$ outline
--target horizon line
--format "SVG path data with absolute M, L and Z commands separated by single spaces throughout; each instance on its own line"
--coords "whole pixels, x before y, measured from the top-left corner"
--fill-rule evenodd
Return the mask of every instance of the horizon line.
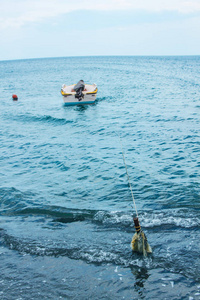
M 148 57 L 146 58 L 155 57 L 196 57 L 200 56 L 200 54 L 179 54 L 173 55 L 175 54 L 170 54 L 162 55 L 164 54 L 150 55 L 124 55 L 120 54 L 118 55 L 79 55 L 61 56 L 37 57 L 24 58 L 6 59 L 0 60 L 0 62 L 11 61 L 28 60 L 48 59 L 54 59 L 71 58 L 78 58 L 95 57 Z

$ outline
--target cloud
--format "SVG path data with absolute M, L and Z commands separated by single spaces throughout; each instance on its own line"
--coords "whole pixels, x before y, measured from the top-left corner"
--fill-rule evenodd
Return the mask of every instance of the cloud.
M 75 11 L 79 10 L 102 11 L 142 11 L 151 12 L 173 11 L 185 14 L 190 14 L 196 12 L 200 12 L 200 2 L 193 0 L 156 0 L 134 0 L 85 0 L 78 0 L 74 1 L 68 0 L 20 0 L 17 1 L 13 0 L 7 0 L 1 5 L 0 18 L 0 29 L 13 28 L 19 28 L 26 25 L 25 24 L 42 22 L 49 18 L 56 17 Z

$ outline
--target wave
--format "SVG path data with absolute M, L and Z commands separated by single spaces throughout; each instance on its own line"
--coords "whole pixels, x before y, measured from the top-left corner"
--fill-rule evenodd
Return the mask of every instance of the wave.
M 27 114 L 21 114 L 9 116 L 11 119 L 12 117 L 12 121 L 16 121 L 26 123 L 31 123 L 29 122 L 36 123 L 46 123 L 51 124 L 55 126 L 65 125 L 69 123 L 73 123 L 73 121 L 71 120 L 67 120 L 64 118 L 52 117 L 54 116 L 48 115 L 33 115 L 29 113 L 25 113 Z
M 52 218 L 53 222 L 63 223 L 80 222 L 89 222 L 108 227 L 118 227 L 122 230 L 132 230 L 133 224 L 133 216 L 135 215 L 134 210 L 118 211 L 99 210 L 91 209 L 81 209 L 65 207 L 53 205 L 44 205 L 39 197 L 37 199 L 37 194 L 30 192 L 22 192 L 14 188 L 0 188 L 0 215 L 12 217 L 13 216 L 43 216 L 47 218 Z M 159 210 L 153 210 L 151 209 L 139 211 L 139 217 L 141 224 L 144 228 L 149 229 L 160 226 L 163 228 L 171 225 L 180 228 L 188 228 L 200 226 L 200 216 L 199 209 L 194 206 L 189 208 L 184 207 L 176 208 L 170 208 Z
M 22 255 L 57 257 L 65 256 L 74 260 L 81 260 L 87 263 L 98 265 L 110 264 L 134 269 L 136 267 L 149 269 L 162 268 L 171 272 L 179 273 L 186 270 L 184 275 L 194 279 L 198 278 L 198 264 L 195 273 L 193 266 L 194 257 L 198 257 L 199 252 L 198 239 L 197 233 L 200 225 L 200 219 L 199 210 L 194 208 L 170 209 L 159 211 L 147 210 L 139 213 L 139 218 L 142 229 L 144 231 L 153 250 L 153 254 L 145 258 L 131 251 L 130 244 L 132 237 L 135 232 L 133 221 L 134 211 L 117 211 L 80 209 L 51 205 L 44 205 L 39 201 L 33 201 L 38 195 L 31 193 L 23 193 L 16 189 L 11 189 L 5 188 L 0 190 L 0 221 L 1 219 L 0 239 L 1 249 L 5 248 L 16 251 Z
M 190 236 L 190 241 L 187 241 L 187 238 L 183 238 L 180 232 L 174 233 L 171 231 L 168 233 L 162 229 L 157 231 L 147 233 L 148 240 L 154 252 L 145 259 L 142 255 L 131 252 L 130 244 L 133 233 L 129 233 L 110 230 L 108 228 L 100 229 L 93 227 L 93 231 L 88 231 L 88 227 L 81 224 L 73 228 L 70 224 L 70 231 L 66 228 L 56 232 L 56 234 L 51 230 L 48 236 L 44 234 L 45 228 L 40 228 L 39 234 L 36 229 L 30 236 L 17 236 L 0 228 L 0 239 L 1 247 L 5 247 L 13 251 L 16 251 L 22 255 L 54 257 L 67 257 L 73 260 L 81 260 L 87 263 L 98 265 L 110 264 L 133 269 L 137 267 L 145 267 L 146 270 L 150 269 L 161 268 L 178 274 L 184 272 L 184 276 L 199 280 L 198 265 L 194 271 L 193 264 L 194 258 L 198 257 L 199 251 L 198 242 L 194 236 Z M 41 232 L 45 235 L 41 239 Z M 176 246 L 173 245 L 177 242 Z

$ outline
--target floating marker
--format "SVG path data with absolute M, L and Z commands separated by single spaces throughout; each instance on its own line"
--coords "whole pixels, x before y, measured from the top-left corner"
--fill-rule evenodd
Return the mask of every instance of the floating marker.
M 16 101 L 18 100 L 18 96 L 15 94 L 13 94 L 12 97 L 13 100 Z

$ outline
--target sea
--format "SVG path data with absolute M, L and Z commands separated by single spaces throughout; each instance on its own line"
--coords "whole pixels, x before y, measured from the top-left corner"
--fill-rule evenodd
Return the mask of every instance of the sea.
M 200 56 L 141 57 L 137 56 L 95 56 L 90 57 L 69 57 L 0 61 L 0 270 L 0 300 L 61 299 L 106 299 L 141 299 L 192 300 L 200 299 L 200 106 Z M 90 84 L 96 83 L 98 87 L 96 103 L 92 105 L 65 106 L 60 92 L 62 84 L 68 85 L 76 83 L 81 79 Z M 133 219 L 136 215 L 136 208 L 142 230 L 145 234 L 153 252 L 146 257 L 141 254 L 133 252 L 130 246 L 135 231 Z M 18 101 L 13 101 L 12 94 L 18 95 Z

